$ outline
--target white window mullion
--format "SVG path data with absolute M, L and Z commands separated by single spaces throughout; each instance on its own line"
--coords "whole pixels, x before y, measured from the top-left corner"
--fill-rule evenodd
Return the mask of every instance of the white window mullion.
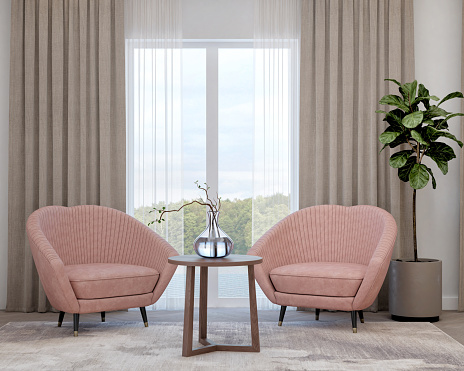
M 206 48 L 206 182 L 210 188 L 209 194 L 213 199 L 218 193 L 218 49 L 215 45 Z M 218 268 L 209 268 L 208 300 L 210 306 L 216 307 L 218 295 Z

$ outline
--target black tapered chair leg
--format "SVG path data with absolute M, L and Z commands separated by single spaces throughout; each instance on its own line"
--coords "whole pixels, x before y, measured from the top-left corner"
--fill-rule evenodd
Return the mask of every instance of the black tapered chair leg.
M 364 323 L 364 319 L 363 312 L 364 311 L 360 310 L 358 312 L 361 324 L 362 323 Z
M 315 310 L 315 319 L 316 321 L 319 320 L 320 310 L 321 309 L 317 308 Z
M 357 333 L 357 311 L 351 311 L 351 315 L 352 323 L 353 333 Z
M 282 324 L 285 314 L 287 306 L 281 306 L 281 308 L 279 318 L 278 326 L 282 326 Z
M 145 327 L 148 327 L 148 323 L 146 311 L 145 307 L 140 307 L 140 311 L 141 311 L 142 318 L 144 322 Z
M 101 322 L 105 322 L 105 311 L 102 311 L 101 314 Z
M 58 322 L 58 327 L 61 327 L 62 325 L 63 320 L 64 318 L 65 312 L 61 311 L 60 310 Z
M 73 314 L 74 333 L 75 338 L 76 337 L 78 336 L 79 320 L 79 314 L 75 314 L 77 313 Z

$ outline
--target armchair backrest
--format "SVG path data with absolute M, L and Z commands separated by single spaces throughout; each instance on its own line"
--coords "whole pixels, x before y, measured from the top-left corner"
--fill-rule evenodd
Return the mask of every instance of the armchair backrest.
M 368 264 L 387 224 L 395 222 L 392 216 L 386 211 L 377 207 L 365 205 L 347 207 L 338 205 L 321 205 L 302 209 L 290 215 L 281 221 L 271 229 L 273 237 L 280 239 L 281 253 L 289 256 L 287 260 L 293 263 L 306 262 L 342 262 L 364 264 Z
M 132 217 L 120 211 L 102 206 L 87 205 L 71 207 L 53 206 L 44 207 L 34 212 L 28 221 L 28 229 L 32 228 L 45 236 L 65 265 L 96 263 L 114 263 L 150 266 L 149 259 L 156 259 L 155 255 L 147 249 L 155 249 L 157 246 L 151 243 L 146 243 L 149 237 L 153 239 L 153 231 Z M 157 236 L 160 240 L 160 246 L 168 244 L 161 237 Z

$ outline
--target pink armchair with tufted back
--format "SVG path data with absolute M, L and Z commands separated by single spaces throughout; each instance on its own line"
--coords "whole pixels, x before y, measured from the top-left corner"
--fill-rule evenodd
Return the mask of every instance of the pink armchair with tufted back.
M 162 294 L 173 276 L 176 267 L 168 263 L 168 257 L 178 255 L 171 245 L 149 228 L 132 217 L 120 211 L 106 207 L 89 205 L 72 207 L 52 206 L 40 208 L 30 215 L 26 227 L 32 253 L 38 273 L 46 294 L 52 306 L 60 311 L 58 326 L 61 326 L 65 312 L 74 313 L 74 336 L 78 335 L 79 314 L 84 313 L 101 312 L 103 322 L 107 311 L 139 307 L 146 327 L 148 325 L 145 307 L 156 302 Z
M 282 324 L 287 306 L 315 308 L 317 321 L 320 309 L 351 311 L 353 332 L 357 332 L 357 311 L 363 323 L 363 310 L 371 305 L 377 296 L 387 273 L 397 233 L 397 227 L 394 218 L 385 210 L 372 206 L 357 206 L 347 207 L 335 205 L 322 205 L 302 209 L 288 216 L 274 226 L 259 239 L 247 254 L 263 257 L 263 263 L 255 267 L 256 280 L 270 301 L 282 306 L 278 325 Z

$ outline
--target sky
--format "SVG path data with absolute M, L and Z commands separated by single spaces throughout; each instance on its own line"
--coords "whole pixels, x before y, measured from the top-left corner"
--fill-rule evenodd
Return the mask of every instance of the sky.
M 206 182 L 206 48 L 183 48 L 181 58 L 179 54 L 171 56 L 158 51 L 155 58 L 152 52 L 146 50 L 141 53 L 135 52 L 134 67 L 133 115 L 134 119 L 134 207 L 151 206 L 154 201 L 169 198 L 175 202 L 177 198 L 192 199 L 201 195 L 193 184 L 197 179 L 201 183 Z M 272 179 L 255 170 L 255 190 L 258 183 L 271 183 L 274 191 L 275 178 L 282 178 L 279 184 L 288 183 L 288 155 L 281 156 L 278 166 L 274 169 L 263 163 L 275 163 L 276 147 L 281 151 L 288 143 L 288 133 L 277 126 L 262 137 L 271 142 L 264 157 L 254 156 L 253 148 L 261 149 L 261 144 L 254 143 L 254 129 L 256 114 L 254 107 L 261 107 L 255 100 L 255 55 L 252 48 L 219 48 L 218 54 L 218 194 L 224 199 L 245 199 L 253 196 L 253 162 L 272 174 Z M 166 169 L 166 151 L 170 156 L 168 179 L 164 176 Z M 166 119 L 173 128 L 172 134 L 165 131 Z M 166 189 L 173 190 L 171 194 L 166 193 Z M 157 81 L 152 83 L 154 73 Z M 280 188 L 289 190 L 285 185 Z M 152 156 L 155 148 L 156 156 Z

